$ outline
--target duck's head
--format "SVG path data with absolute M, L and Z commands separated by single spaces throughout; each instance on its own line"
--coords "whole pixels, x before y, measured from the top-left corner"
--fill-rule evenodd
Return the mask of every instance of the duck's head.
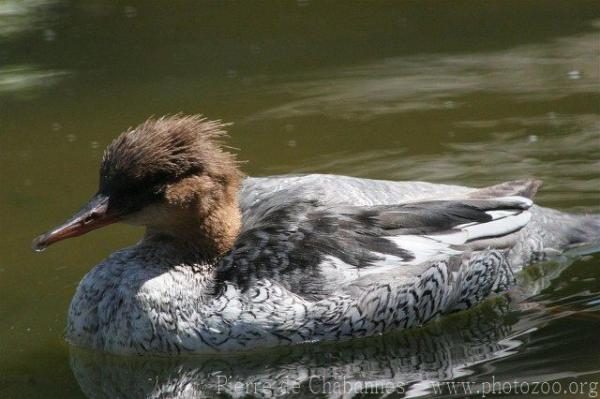
M 99 190 L 89 202 L 63 224 L 36 238 L 33 243 L 33 249 L 40 250 L 59 241 L 81 235 L 98 228 L 120 221 L 147 227 L 147 236 L 170 237 L 210 256 L 218 255 L 228 250 L 237 236 L 241 222 L 237 194 L 242 177 L 234 155 L 223 149 L 222 141 L 227 135 L 221 122 L 210 121 L 200 116 L 177 116 L 150 119 L 137 127 L 121 134 L 105 150 L 100 170 Z

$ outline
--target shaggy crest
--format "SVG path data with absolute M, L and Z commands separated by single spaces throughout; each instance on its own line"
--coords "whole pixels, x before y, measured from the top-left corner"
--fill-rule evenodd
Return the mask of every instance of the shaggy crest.
M 229 136 L 224 129 L 227 124 L 217 121 L 211 121 L 200 115 L 189 116 L 175 115 L 162 117 L 158 119 L 151 118 L 140 125 L 121 134 L 105 150 L 100 171 L 100 191 L 107 191 L 131 188 L 141 183 L 146 187 L 166 184 L 190 175 L 206 175 L 224 182 L 237 180 L 240 176 L 237 166 L 235 155 L 223 150 L 223 140 Z

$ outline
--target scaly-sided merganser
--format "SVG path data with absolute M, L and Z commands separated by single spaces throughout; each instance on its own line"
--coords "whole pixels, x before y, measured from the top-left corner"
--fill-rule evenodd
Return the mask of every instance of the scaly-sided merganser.
M 482 189 L 418 182 L 381 181 L 329 175 L 285 176 L 243 179 L 234 155 L 224 149 L 224 124 L 196 116 L 177 115 L 150 120 L 121 134 L 107 147 L 102 160 L 98 193 L 70 220 L 33 241 L 38 251 L 49 245 L 119 221 L 147 227 L 140 243 L 114 253 L 93 269 L 81 280 L 70 306 L 66 338 L 71 344 L 124 354 L 172 354 L 241 349 L 366 336 L 421 325 L 437 316 L 473 306 L 491 295 L 505 291 L 513 285 L 515 271 L 547 254 L 600 236 L 599 216 L 570 215 L 532 205 L 532 198 L 541 182 L 533 180 L 513 181 Z

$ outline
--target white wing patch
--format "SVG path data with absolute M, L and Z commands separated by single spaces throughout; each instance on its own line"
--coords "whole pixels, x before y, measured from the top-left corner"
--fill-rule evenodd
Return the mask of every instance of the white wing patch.
M 485 238 L 494 238 L 510 234 L 519 230 L 528 224 L 531 218 L 531 213 L 527 211 L 516 211 L 513 215 L 503 216 L 496 218 L 489 222 L 477 224 L 462 228 L 467 234 L 467 242 Z M 486 213 L 491 214 L 494 212 L 487 212 Z
M 408 250 L 415 258 L 409 261 L 404 261 L 405 264 L 419 264 L 426 261 L 441 255 L 456 255 L 461 252 L 452 248 L 451 248 L 449 243 L 441 240 L 437 240 L 426 236 L 410 235 L 402 235 L 404 236 L 389 237 L 388 239 L 399 247 Z
M 405 235 L 386 238 L 398 246 L 411 252 L 414 256 L 413 260 L 406 262 L 397 261 L 397 263 L 412 264 L 418 264 L 443 255 L 455 255 L 461 253 L 461 250 L 452 247 L 466 245 L 474 241 L 502 237 L 518 231 L 527 225 L 531 218 L 531 213 L 525 209 L 534 205 L 530 199 L 522 197 L 504 197 L 497 200 L 511 206 L 517 206 L 522 209 L 486 211 L 493 219 L 483 223 L 474 222 L 456 226 L 452 232 L 444 234 L 414 235 Z
M 531 199 L 519 196 L 509 196 L 505 197 L 495 198 L 494 200 L 501 203 L 505 203 L 507 205 L 512 206 L 519 207 L 523 209 L 527 209 L 531 207 L 533 205 L 533 201 Z
M 406 260 L 397 256 L 374 252 L 380 259 L 371 266 L 358 270 L 353 266 L 347 264 L 336 257 L 328 256 L 321 266 L 325 272 L 325 278 L 330 275 L 349 280 L 375 273 L 380 273 L 388 271 L 398 271 L 397 267 L 416 266 L 436 258 L 457 255 L 466 250 L 460 246 L 466 246 L 475 241 L 499 238 L 518 231 L 527 225 L 531 218 L 531 213 L 526 210 L 534 204 L 529 198 L 515 196 L 495 199 L 499 204 L 500 209 L 504 205 L 515 209 L 504 209 L 485 211 L 492 218 L 487 222 L 473 222 L 455 226 L 452 231 L 443 234 L 409 235 L 389 236 L 384 238 L 415 256 L 410 260 Z M 405 270 L 409 275 L 412 267 Z
M 531 218 L 531 213 L 527 211 L 515 210 L 517 211 L 493 211 L 485 212 L 494 218 L 491 221 L 483 223 L 472 223 L 460 225 L 455 228 L 458 231 L 445 234 L 434 234 L 423 236 L 433 240 L 443 242 L 452 245 L 463 245 L 469 242 L 480 239 L 500 237 L 517 231 L 527 225 Z

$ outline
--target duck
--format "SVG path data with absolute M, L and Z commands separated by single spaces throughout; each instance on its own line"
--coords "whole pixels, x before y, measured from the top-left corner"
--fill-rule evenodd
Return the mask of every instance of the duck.
M 53 244 L 119 222 L 145 227 L 145 234 L 137 244 L 115 252 L 88 272 L 79 283 L 69 308 L 65 338 L 72 346 L 119 354 L 172 355 L 235 351 L 323 341 L 354 339 L 421 326 L 444 315 L 472 307 L 515 286 L 515 274 L 528 265 L 600 237 L 600 215 L 570 214 L 534 205 L 532 200 L 542 182 L 534 179 L 516 180 L 482 188 L 422 182 L 389 181 L 323 174 L 248 177 L 243 175 L 236 155 L 227 144 L 226 124 L 200 115 L 178 114 L 150 119 L 122 133 L 108 145 L 102 157 L 98 190 L 87 203 L 63 224 L 34 239 L 33 250 L 40 251 Z

